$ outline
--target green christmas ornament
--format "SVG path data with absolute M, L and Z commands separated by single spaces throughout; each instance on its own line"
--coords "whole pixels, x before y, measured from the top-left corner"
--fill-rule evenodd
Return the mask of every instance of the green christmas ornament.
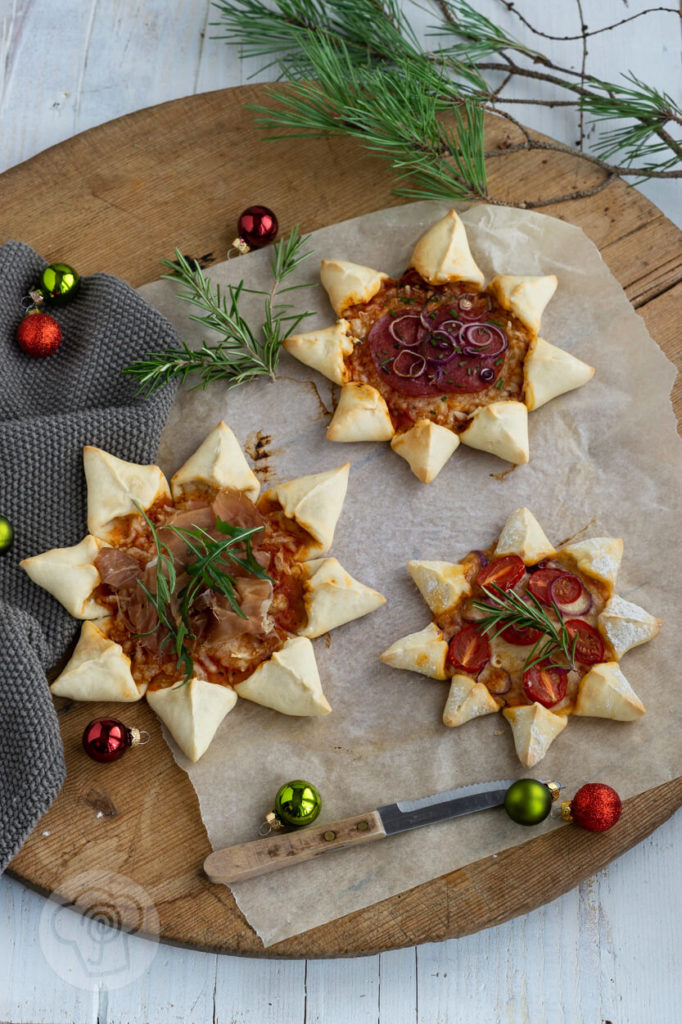
M 9 550 L 13 541 L 13 528 L 10 522 L 4 516 L 0 515 L 0 554 Z
M 297 828 L 310 824 L 318 817 L 322 804 L 320 794 L 315 786 L 304 780 L 294 780 L 282 786 L 276 794 L 274 814 L 285 826 Z
M 53 263 L 42 272 L 37 289 L 44 298 L 55 305 L 64 305 L 74 298 L 80 286 L 80 276 L 72 267 L 64 263 Z
M 520 779 L 511 785 L 506 793 L 504 806 L 510 818 L 518 824 L 529 826 L 539 824 L 548 816 L 553 802 L 559 796 L 559 790 L 555 783 L 545 783 L 532 779 Z

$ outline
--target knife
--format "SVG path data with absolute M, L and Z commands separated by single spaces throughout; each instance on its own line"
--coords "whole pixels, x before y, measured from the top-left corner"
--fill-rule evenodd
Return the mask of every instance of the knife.
M 214 851 L 204 861 L 204 871 L 210 881 L 227 884 L 247 879 L 285 867 L 303 862 L 323 853 L 380 840 L 400 832 L 467 814 L 503 805 L 507 790 L 515 780 L 510 779 L 465 786 L 415 800 L 402 801 L 380 807 L 367 813 L 326 824 L 309 826 L 299 831 L 279 834 Z

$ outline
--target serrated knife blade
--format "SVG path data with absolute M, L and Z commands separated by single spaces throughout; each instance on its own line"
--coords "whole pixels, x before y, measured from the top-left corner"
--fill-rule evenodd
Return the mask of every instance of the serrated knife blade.
M 204 871 L 211 881 L 229 884 L 309 860 L 320 854 L 385 838 L 396 833 L 503 805 L 507 790 L 516 779 L 507 779 L 461 787 L 414 800 L 405 800 L 382 806 L 370 812 L 327 824 L 314 824 L 298 831 L 274 834 L 268 837 L 214 851 L 204 861 Z

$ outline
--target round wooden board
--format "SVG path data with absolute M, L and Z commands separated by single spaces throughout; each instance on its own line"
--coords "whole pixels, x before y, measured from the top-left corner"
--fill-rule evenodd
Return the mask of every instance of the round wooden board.
M 601 837 L 572 827 L 562 829 L 266 949 L 238 911 L 228 888 L 207 883 L 200 867 L 210 850 L 194 791 L 163 741 L 158 721 L 144 703 L 135 706 L 134 725 L 150 730 L 152 742 L 105 769 L 82 756 L 81 731 L 91 718 L 111 712 L 107 705 L 64 703 L 59 712 L 69 774 L 62 793 L 11 864 L 11 873 L 45 893 L 54 890 L 62 878 L 92 869 L 121 873 L 145 888 L 157 907 L 163 940 L 201 949 L 252 955 L 315 957 L 357 955 L 462 935 L 502 922 L 559 896 L 639 841 L 670 816 L 682 801 L 682 778 L 627 801 L 620 823 Z M 384 164 L 345 140 L 291 140 L 268 143 L 261 141 L 246 103 L 264 103 L 266 87 L 252 86 L 186 98 L 135 113 L 66 141 L 2 175 L 3 241 L 14 238 L 30 243 L 49 260 L 67 259 L 84 275 L 105 269 L 138 286 L 159 277 L 159 261 L 179 247 L 184 253 L 224 258 L 234 236 L 239 212 L 256 201 L 277 210 L 282 234 L 298 223 L 304 232 L 401 202 L 391 191 L 391 178 Z M 642 195 L 617 182 L 594 196 L 550 206 L 544 212 L 577 224 L 590 236 L 664 351 L 680 365 L 682 341 L 677 325 L 682 275 L 681 233 Z M 515 204 L 595 186 L 602 172 L 569 153 L 538 151 L 508 154 L 489 161 L 491 196 Z M 490 119 L 487 128 L 489 150 L 517 142 L 507 121 Z M 673 392 L 676 412 L 682 411 L 682 387 Z

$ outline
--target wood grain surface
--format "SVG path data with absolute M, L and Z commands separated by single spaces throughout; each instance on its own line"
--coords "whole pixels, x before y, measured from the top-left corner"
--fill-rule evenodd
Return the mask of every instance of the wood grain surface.
M 98 868 L 125 874 L 147 890 L 158 909 L 163 940 L 207 950 L 289 957 L 323 957 L 365 954 L 469 933 L 499 923 L 556 898 L 649 834 L 682 803 L 681 778 L 626 802 L 622 820 L 612 831 L 599 837 L 576 828 L 562 829 L 266 949 L 238 911 L 228 889 L 208 883 L 200 868 L 210 850 L 193 789 L 163 741 L 158 721 L 144 703 L 135 706 L 135 726 L 149 730 L 154 740 L 105 770 L 81 755 L 80 736 L 87 721 L 110 712 L 110 705 L 63 703 L 59 711 L 68 769 L 64 790 L 10 866 L 13 873 L 41 891 L 53 891 L 65 875 Z M 0 176 L 3 197 L 2 240 L 18 237 L 50 259 L 67 258 L 84 274 L 107 270 L 138 286 L 159 277 L 159 261 L 178 246 L 187 254 L 224 256 L 234 236 L 239 212 L 256 201 L 276 209 L 283 234 L 298 222 L 304 232 L 397 203 L 384 164 L 343 139 L 261 142 L 245 104 L 263 102 L 263 86 L 252 86 L 189 97 L 126 116 L 68 140 Z M 680 366 L 682 339 L 677 326 L 682 285 L 681 233 L 644 197 L 617 181 L 595 196 L 549 207 L 544 212 L 579 225 L 595 243 L 659 345 Z M 513 204 L 598 184 L 601 172 L 568 154 L 523 151 L 490 161 L 492 191 Z M 488 149 L 517 141 L 504 121 L 492 118 L 487 125 Z M 672 397 L 679 419 L 682 399 L 679 377 Z M 528 873 L 529 852 L 535 869 Z

